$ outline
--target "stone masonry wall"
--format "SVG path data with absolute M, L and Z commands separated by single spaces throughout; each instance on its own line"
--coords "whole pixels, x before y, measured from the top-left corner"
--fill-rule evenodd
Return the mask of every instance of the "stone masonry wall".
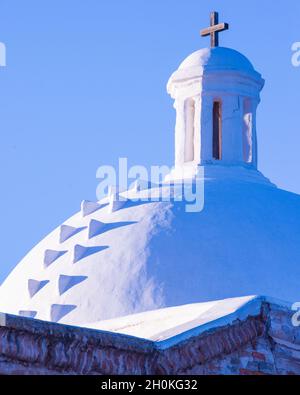
M 215 374 L 238 375 L 300 375 L 300 327 L 294 327 L 292 324 L 292 315 L 295 313 L 286 308 L 281 307 L 274 304 L 264 304 L 262 311 L 262 321 L 264 325 L 263 333 L 259 336 L 250 340 L 246 346 L 242 347 L 227 355 L 221 355 L 201 365 L 196 365 L 192 368 L 184 371 L 183 374 L 210 375 Z
M 249 316 L 246 320 L 234 322 L 230 325 L 211 330 L 166 349 L 161 349 L 160 344 L 128 336 L 63 325 L 1 314 L 0 321 L 0 374 L 137 374 L 155 374 L 172 375 L 194 374 L 198 375 L 227 374 L 251 375 L 274 374 L 300 374 L 300 329 L 292 326 L 292 310 L 275 304 L 262 303 L 261 312 L 258 316 Z

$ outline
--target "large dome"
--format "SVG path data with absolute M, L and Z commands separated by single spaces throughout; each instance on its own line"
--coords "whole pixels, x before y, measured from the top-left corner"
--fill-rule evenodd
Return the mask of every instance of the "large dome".
M 48 320 L 80 325 L 120 316 L 163 307 L 215 300 L 246 295 L 269 295 L 291 301 L 299 300 L 300 256 L 300 196 L 278 189 L 255 170 L 208 165 L 205 169 L 205 199 L 203 211 L 196 213 L 185 212 L 185 202 L 133 202 L 133 198 L 147 195 L 149 190 L 136 191 L 132 190 L 124 194 L 129 200 L 115 211 L 109 205 L 84 202 L 81 211 L 68 220 L 37 245 L 16 267 L 0 288 L 0 311 Z
M 100 202 L 82 202 L 81 211 L 66 221 L 36 246 L 17 266 L 0 287 L 0 311 L 69 324 L 85 325 L 103 320 L 161 308 L 250 295 L 266 295 L 293 301 L 299 299 L 300 257 L 300 196 L 278 189 L 256 170 L 257 163 L 256 111 L 264 81 L 246 58 L 235 50 L 217 47 L 198 51 L 188 57 L 170 79 L 168 89 L 175 102 L 176 116 L 175 139 L 175 167 L 166 180 L 190 179 L 203 187 L 203 209 L 196 212 L 187 212 L 187 202 L 178 200 L 167 183 L 145 189 L 135 188 L 121 194 L 125 201 L 115 201 L 112 194 Z M 156 201 L 160 195 L 173 197 L 170 201 Z M 144 201 L 149 194 L 153 199 Z

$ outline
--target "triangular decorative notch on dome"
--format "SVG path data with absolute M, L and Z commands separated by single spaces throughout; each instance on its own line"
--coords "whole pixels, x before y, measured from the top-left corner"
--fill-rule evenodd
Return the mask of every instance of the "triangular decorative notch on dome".
M 78 228 L 66 225 L 62 225 L 60 228 L 60 243 L 62 243 L 64 242 L 78 233 L 86 229 L 86 227 L 82 227 Z
M 70 289 L 86 280 L 89 277 L 85 276 L 76 276 L 60 275 L 59 278 L 59 285 L 58 283 L 59 289 L 59 294 L 61 295 L 66 292 Z
M 81 204 L 81 208 L 82 216 L 84 217 L 89 215 L 93 213 L 106 206 L 108 204 L 101 204 L 96 202 L 86 201 L 88 200 L 83 200 Z
M 49 280 L 44 280 L 40 281 L 32 279 L 29 279 L 28 282 L 28 291 L 31 298 L 36 294 L 49 283 Z
M 73 263 L 76 263 L 81 260 L 89 256 L 97 253 L 109 248 L 108 246 L 103 246 L 89 247 L 85 247 L 80 245 L 76 245 L 74 248 L 74 254 Z
M 64 317 L 72 311 L 78 306 L 74 305 L 69 305 L 57 304 L 53 304 L 51 307 L 50 315 L 52 323 L 53 322 L 58 322 Z
M 35 318 L 37 314 L 37 311 L 29 310 L 20 310 L 18 314 L 23 317 L 28 318 Z
M 139 192 L 143 190 L 151 189 L 153 185 L 152 184 L 152 183 L 148 181 L 144 181 L 140 179 L 137 180 L 136 179 L 132 185 L 131 185 L 130 189 L 136 192 Z
M 44 266 L 47 267 L 49 266 L 59 258 L 68 252 L 68 251 L 47 250 L 46 250 L 45 252 L 44 259 Z
M 120 195 L 120 194 L 117 187 L 111 187 L 109 193 L 109 199 L 108 212 L 111 213 L 112 213 L 119 210 L 124 207 L 129 200 L 129 199 L 126 198 Z
M 105 223 L 95 220 L 91 220 L 89 226 L 89 236 L 88 234 L 89 239 L 90 239 L 111 230 L 130 225 L 137 223 L 135 222 L 121 222 L 109 223 Z

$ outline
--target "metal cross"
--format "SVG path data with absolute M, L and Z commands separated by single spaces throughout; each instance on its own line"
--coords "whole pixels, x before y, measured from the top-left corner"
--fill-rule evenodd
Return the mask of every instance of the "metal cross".
M 210 16 L 210 27 L 205 29 L 201 31 L 201 35 L 202 37 L 209 36 L 210 34 L 211 40 L 211 47 L 218 47 L 219 45 L 219 33 L 222 31 L 228 30 L 230 26 L 226 23 L 219 23 L 219 14 L 216 12 L 212 12 Z

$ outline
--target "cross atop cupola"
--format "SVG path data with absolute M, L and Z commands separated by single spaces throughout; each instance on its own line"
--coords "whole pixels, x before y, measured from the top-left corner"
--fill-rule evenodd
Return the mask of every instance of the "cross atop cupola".
M 211 40 L 211 47 L 218 47 L 219 45 L 219 33 L 221 32 L 229 29 L 229 27 L 228 23 L 219 23 L 219 14 L 216 12 L 212 12 L 210 16 L 210 27 L 205 29 L 201 31 L 201 35 L 202 37 L 209 36 L 210 34 Z

